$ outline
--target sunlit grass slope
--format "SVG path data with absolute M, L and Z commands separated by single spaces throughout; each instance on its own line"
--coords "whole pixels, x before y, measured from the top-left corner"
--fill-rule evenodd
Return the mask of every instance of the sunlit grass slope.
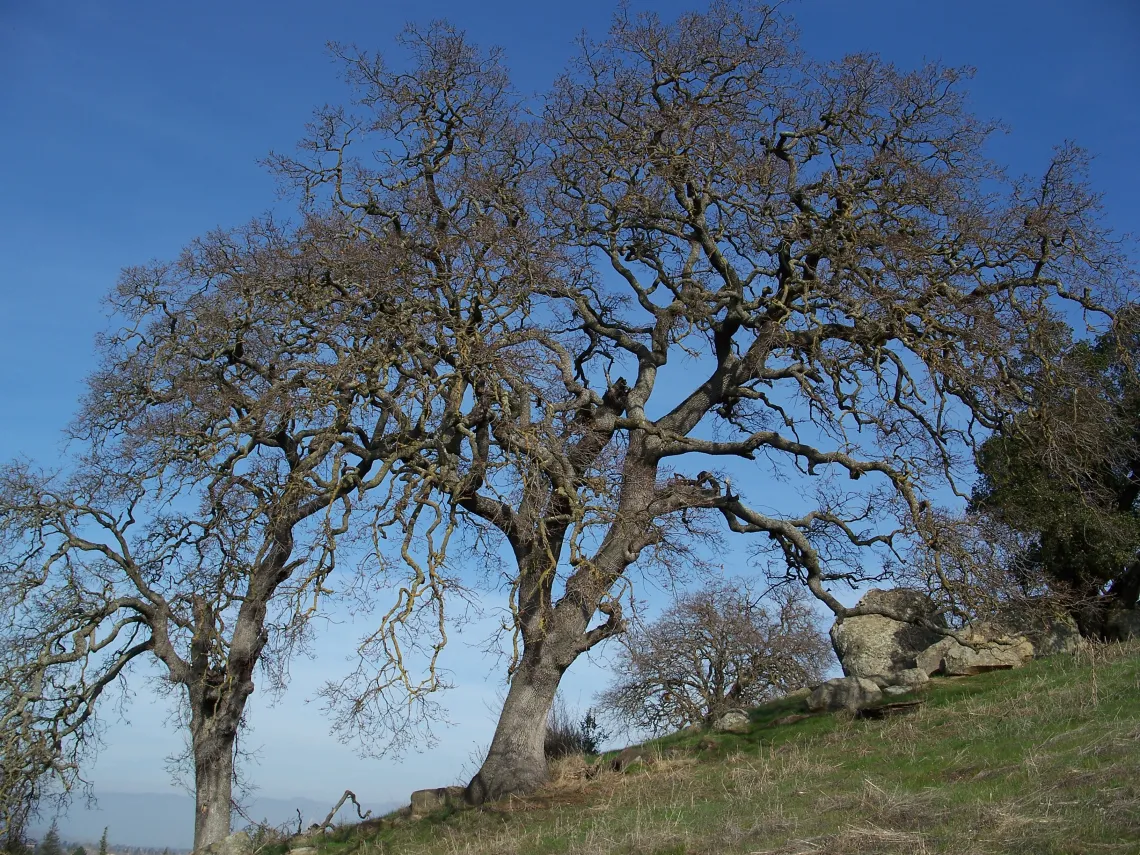
M 535 796 L 473 811 L 441 812 L 419 821 L 386 820 L 369 826 L 343 828 L 320 843 L 323 855 L 432 855 L 542 853 L 626 853 L 630 855 L 696 855 L 700 853 L 957 853 L 1140 853 L 1140 645 L 1103 646 L 1080 656 L 1042 660 L 1023 669 L 934 682 L 917 713 L 878 721 L 826 714 L 790 724 L 771 724 L 798 709 L 802 702 L 781 701 L 753 711 L 752 731 L 741 735 L 680 734 L 651 744 L 660 760 L 650 765 L 584 778 L 582 764 L 564 763 L 547 790 Z

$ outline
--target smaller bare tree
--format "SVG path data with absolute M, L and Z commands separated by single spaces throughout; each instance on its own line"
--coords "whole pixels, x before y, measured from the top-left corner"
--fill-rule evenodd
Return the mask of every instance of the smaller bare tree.
M 821 678 L 832 662 L 831 648 L 808 601 L 802 595 L 784 589 L 768 604 L 746 585 L 714 582 L 695 592 L 683 595 L 653 623 L 632 628 L 622 639 L 622 648 L 614 667 L 620 678 L 599 697 L 599 706 L 624 725 L 659 735 L 693 724 L 711 722 L 731 709 L 750 707 Z
M 398 270 L 378 249 L 344 240 L 342 219 L 313 214 L 295 229 L 260 219 L 241 229 L 213 233 L 191 244 L 176 262 L 126 269 L 109 302 L 123 325 L 101 338 L 99 364 L 70 435 L 79 452 L 49 471 L 22 460 L 0 466 L 0 838 L 20 827 L 37 797 L 74 788 L 97 741 L 97 714 L 110 690 L 144 660 L 154 660 L 182 704 L 195 780 L 195 850 L 214 844 L 230 834 L 237 744 L 256 676 L 269 695 L 285 691 L 290 657 L 312 639 L 312 619 L 338 594 L 366 602 L 393 581 L 400 566 L 395 602 L 357 649 L 358 675 L 375 689 L 365 712 L 401 746 L 434 709 L 426 697 L 441 685 L 434 663 L 445 641 L 440 555 L 455 523 L 449 513 L 417 498 L 418 484 L 404 463 L 438 441 L 429 418 L 439 406 L 424 365 L 441 358 L 405 349 L 425 324 L 416 299 L 403 291 Z M 351 548 L 368 585 L 337 565 L 337 547 L 355 536 Z M 398 634 L 425 621 L 440 634 L 418 647 L 420 636 Z M 428 673 L 417 686 L 403 679 L 421 653 Z M 385 706 L 397 684 L 409 690 Z

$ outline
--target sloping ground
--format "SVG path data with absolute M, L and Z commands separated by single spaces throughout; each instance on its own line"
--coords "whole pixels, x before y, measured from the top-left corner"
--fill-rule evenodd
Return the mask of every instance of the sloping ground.
M 569 765 L 544 793 L 475 811 L 441 812 L 419 821 L 384 821 L 380 826 L 345 828 L 321 842 L 322 855 L 493 855 L 556 853 L 623 853 L 630 855 L 708 855 L 715 853 L 907 853 L 1140 853 L 1140 644 L 1104 646 L 1081 656 L 1038 661 L 1023 669 L 933 682 L 917 713 L 876 721 L 829 714 L 786 725 L 770 724 L 802 704 L 784 700 L 753 711 L 752 731 L 741 735 L 680 734 L 652 744 L 661 758 L 650 766 L 584 779 Z

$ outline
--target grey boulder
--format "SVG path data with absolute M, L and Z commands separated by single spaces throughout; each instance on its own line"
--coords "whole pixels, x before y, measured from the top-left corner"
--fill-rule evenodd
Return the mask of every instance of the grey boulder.
M 835 623 L 830 632 L 832 643 L 845 675 L 851 677 L 884 677 L 889 685 L 895 673 L 915 667 L 916 656 L 943 637 L 938 632 L 913 623 L 923 621 L 943 625 L 937 606 L 927 595 L 919 591 L 902 588 L 889 590 L 872 589 L 857 603 L 856 608 L 879 608 L 894 613 L 903 620 L 876 614 L 848 617 Z
M 829 680 L 815 688 L 807 699 L 807 708 L 812 711 L 845 710 L 854 712 L 881 702 L 883 696 L 882 691 L 872 680 L 860 677 L 843 677 Z
M 1026 639 L 1034 648 L 1034 658 L 1063 654 L 1074 654 L 1084 648 L 1086 643 L 1080 634 L 1077 624 L 1072 617 L 1059 612 L 1047 603 L 1031 599 L 1023 602 L 1011 603 L 978 621 L 973 628 L 974 634 L 993 639 L 1004 636 Z
M 920 668 L 916 667 L 914 668 L 904 669 L 893 675 L 893 679 L 891 685 L 895 687 L 901 687 L 909 690 L 921 687 L 929 682 L 929 676 L 927 672 Z
M 711 729 L 717 732 L 740 733 L 747 733 L 750 729 L 751 723 L 747 714 L 739 710 L 729 710 L 714 721 Z
M 1000 636 L 992 638 L 976 631 L 966 635 L 964 644 L 951 637 L 945 637 L 920 654 L 916 659 L 918 668 L 928 674 L 944 674 L 948 676 L 970 676 L 993 670 L 1018 668 L 1034 658 L 1034 645 L 1023 636 Z
M 1124 641 L 1140 637 L 1140 610 L 1134 609 L 1121 609 L 1110 612 L 1106 620 L 1105 628 L 1108 638 L 1118 641 Z
M 252 840 L 246 831 L 238 831 L 206 847 L 201 851 L 210 855 L 249 855 L 253 850 Z
M 411 814 L 416 817 L 425 815 L 443 807 L 462 807 L 465 802 L 465 788 L 461 786 L 450 786 L 438 788 L 418 790 L 411 793 L 410 804 Z

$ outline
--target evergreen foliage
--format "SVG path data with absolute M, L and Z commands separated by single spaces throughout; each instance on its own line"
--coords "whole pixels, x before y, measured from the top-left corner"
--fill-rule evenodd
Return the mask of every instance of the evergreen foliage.
M 1103 597 L 1114 607 L 1134 608 L 1140 595 L 1140 383 L 1132 360 L 1140 347 L 1140 327 L 1133 313 L 1119 317 L 1117 329 L 1091 342 L 1076 342 L 1060 353 L 1054 370 L 1065 370 L 1071 378 L 1067 388 L 1047 394 L 1035 392 L 1030 406 L 981 446 L 978 461 L 981 477 L 973 491 L 972 506 L 1027 537 L 1016 570 L 1026 577 L 1042 575 L 1060 588 L 1087 600 Z
M 64 851 L 60 839 L 56 823 L 53 823 L 41 842 L 35 847 L 35 855 L 64 855 Z

